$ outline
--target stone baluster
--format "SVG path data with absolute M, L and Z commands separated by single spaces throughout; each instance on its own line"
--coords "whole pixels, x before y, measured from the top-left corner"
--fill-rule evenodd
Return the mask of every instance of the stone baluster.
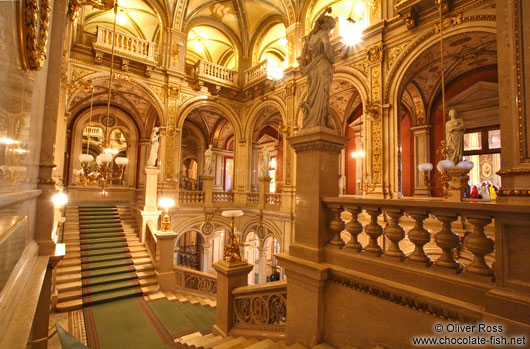
M 360 252 L 363 248 L 361 244 L 358 240 L 358 236 L 363 230 L 363 225 L 358 221 L 358 216 L 362 211 L 361 207 L 352 208 L 347 210 L 351 214 L 352 218 L 346 225 L 346 229 L 351 236 L 351 238 L 346 245 L 347 248 L 351 248 L 355 251 Z
M 381 236 L 383 232 L 383 228 L 378 224 L 377 219 L 381 212 L 381 208 L 370 208 L 365 211 L 371 216 L 371 220 L 369 224 L 365 228 L 365 232 L 370 238 L 368 245 L 366 245 L 365 250 L 367 252 L 374 253 L 378 255 L 382 254 L 382 249 L 379 245 L 377 239 Z
M 424 245 L 430 241 L 430 232 L 424 228 L 424 221 L 428 216 L 428 212 L 417 212 L 413 213 L 410 213 L 410 215 L 415 221 L 415 226 L 409 231 L 408 236 L 409 239 L 415 246 L 413 253 L 407 258 L 412 261 L 424 263 L 429 264 L 431 263 L 430 258 L 425 254 L 424 249 Z
M 392 219 L 387 225 L 384 230 L 384 234 L 391 242 L 391 244 L 387 251 L 385 251 L 385 255 L 396 258 L 403 259 L 404 255 L 403 251 L 399 248 L 399 243 L 405 236 L 405 232 L 403 228 L 399 224 L 400 219 L 403 215 L 403 209 L 390 209 L 386 210 L 386 214 Z
M 485 256 L 494 251 L 494 244 L 493 240 L 486 236 L 484 232 L 484 227 L 491 223 L 491 218 L 487 217 L 473 218 L 475 217 L 468 217 L 467 219 L 473 226 L 473 230 L 471 234 L 465 238 L 464 245 L 473 255 L 473 261 L 469 264 L 465 266 L 465 270 L 469 272 L 481 275 L 489 276 L 493 275 L 493 270 L 485 263 Z
M 442 253 L 440 257 L 435 261 L 435 264 L 441 267 L 452 269 L 459 269 L 460 265 L 455 259 L 453 255 L 453 251 L 460 245 L 460 240 L 458 236 L 452 230 L 452 222 L 457 220 L 458 216 L 449 214 L 436 214 L 437 219 L 442 222 L 442 229 L 435 235 L 434 239 L 437 245 L 442 249 Z
M 334 206 L 336 205 L 329 205 L 332 217 L 329 224 L 329 227 L 333 235 L 332 239 L 329 242 L 330 245 L 341 247 L 345 244 L 341 237 L 341 233 L 344 227 L 344 223 L 341 218 L 342 207 L 340 205 Z

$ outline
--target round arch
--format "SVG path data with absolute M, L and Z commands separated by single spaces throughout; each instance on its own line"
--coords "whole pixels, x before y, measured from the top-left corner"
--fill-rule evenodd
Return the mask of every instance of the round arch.
M 249 111 L 247 120 L 244 126 L 244 134 L 247 140 L 251 140 L 255 125 L 257 118 L 258 120 L 259 113 L 262 109 L 268 106 L 275 107 L 279 112 L 282 118 L 282 122 L 286 124 L 287 122 L 286 107 L 282 100 L 277 96 L 271 96 L 269 99 L 252 107 Z

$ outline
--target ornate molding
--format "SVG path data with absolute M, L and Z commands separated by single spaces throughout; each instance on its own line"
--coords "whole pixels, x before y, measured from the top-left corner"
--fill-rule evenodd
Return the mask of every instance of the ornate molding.
M 20 17 L 19 26 L 20 49 L 22 68 L 27 71 L 38 71 L 43 67 L 47 54 L 47 43 L 48 39 L 51 9 L 51 0 L 20 0 L 19 17 Z
M 511 197 L 530 197 L 530 189 L 526 188 L 522 189 L 500 189 L 498 193 L 498 196 Z
M 453 310 L 445 309 L 437 305 L 428 303 L 424 301 L 420 301 L 409 296 L 385 290 L 380 287 L 374 286 L 364 282 L 350 279 L 343 276 L 340 276 L 332 273 L 330 277 L 330 281 L 357 291 L 389 301 L 439 318 L 466 323 L 475 323 L 480 319 L 464 314 L 458 313 Z
M 522 174 L 530 174 L 530 168 L 517 168 L 515 169 L 502 169 L 496 172 L 497 175 L 502 176 L 512 176 Z
M 313 151 L 324 151 L 334 153 L 340 153 L 344 146 L 343 144 L 334 143 L 321 140 L 316 141 L 312 141 L 295 144 L 291 144 L 291 146 L 295 151 L 297 153 Z
M 389 51 L 388 58 L 389 66 L 392 66 L 395 62 L 396 59 L 399 55 L 405 48 L 410 42 L 411 41 L 407 41 L 407 42 L 401 44 L 397 46 L 390 48 Z

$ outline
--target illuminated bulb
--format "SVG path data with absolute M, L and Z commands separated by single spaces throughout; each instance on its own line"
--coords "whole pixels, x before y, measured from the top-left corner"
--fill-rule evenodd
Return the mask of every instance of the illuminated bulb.
M 267 76 L 270 78 L 278 80 L 283 78 L 284 74 L 283 75 L 283 70 L 276 62 L 272 61 L 268 61 L 267 64 Z
M 111 154 L 112 153 L 112 149 L 110 148 L 105 148 L 104 151 L 105 154 Z
M 52 197 L 52 200 L 55 206 L 59 206 L 57 207 L 63 206 L 66 204 L 68 200 L 67 195 L 61 192 Z
M 356 152 L 352 152 L 351 155 L 352 158 L 357 158 L 358 157 L 358 153 Z
M 119 151 L 117 150 L 119 149 L 112 149 L 112 154 L 116 155 L 116 153 L 117 155 Z
M 276 157 L 275 159 L 274 157 L 271 161 L 270 166 L 272 169 L 276 169 L 277 165 Z
M 174 200 L 173 200 L 169 198 L 161 198 L 158 203 L 159 206 L 165 208 L 173 207 L 175 204 Z
M 365 154 L 365 151 L 364 150 L 360 150 L 358 153 L 361 158 L 364 158 Z
M 119 25 L 124 25 L 127 21 L 127 19 L 125 15 L 121 12 L 120 11 L 117 15 L 116 20 Z
M 344 44 L 351 46 L 358 44 L 361 40 L 362 36 L 362 28 L 359 23 L 352 23 L 347 20 L 343 17 L 339 15 L 339 34 L 343 39 Z

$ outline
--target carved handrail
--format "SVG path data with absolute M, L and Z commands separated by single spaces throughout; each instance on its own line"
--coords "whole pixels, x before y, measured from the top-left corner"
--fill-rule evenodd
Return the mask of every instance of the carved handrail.
M 287 281 L 283 280 L 258 285 L 235 288 L 232 292 L 233 299 L 234 321 L 234 328 L 249 331 L 264 332 L 262 331 L 279 332 L 285 332 L 287 319 Z
M 144 40 L 121 33 L 117 32 L 115 34 L 116 39 L 115 48 L 115 54 L 119 56 L 128 58 L 146 63 L 152 65 L 156 65 L 156 44 L 152 42 Z M 112 51 L 113 31 L 101 26 L 97 26 L 96 41 L 93 43 L 94 49 L 104 51 L 110 53 Z
M 193 291 L 204 294 L 213 295 L 217 293 L 217 278 L 210 274 L 205 273 L 198 271 L 191 270 L 183 267 L 175 266 L 174 269 L 176 276 L 177 283 L 177 287 Z
M 147 222 L 146 231 L 146 236 L 145 245 L 149 255 L 150 255 L 152 261 L 156 261 L 156 255 L 157 247 L 156 249 L 157 241 L 157 235 L 156 237 L 157 228 L 153 222 L 149 221 Z
M 267 71 L 268 63 L 267 59 L 266 59 L 256 65 L 245 71 L 245 85 L 248 85 L 260 80 L 265 79 L 266 79 L 268 75 Z
M 204 202 L 204 192 L 198 191 L 184 191 L 184 190 L 179 192 L 179 203 L 184 204 L 198 205 L 202 205 Z
M 233 203 L 234 201 L 234 193 L 232 192 L 213 192 L 212 197 L 213 204 L 214 203 Z
M 205 60 L 199 60 L 195 66 L 196 77 L 202 79 L 208 80 L 229 86 L 233 87 L 237 87 L 238 83 L 238 72 Z

